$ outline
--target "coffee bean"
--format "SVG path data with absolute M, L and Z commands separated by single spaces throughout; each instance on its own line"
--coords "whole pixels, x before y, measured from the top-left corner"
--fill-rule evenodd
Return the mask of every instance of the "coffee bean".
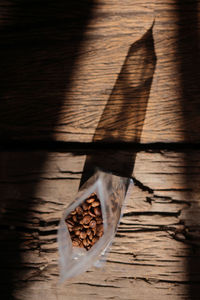
M 102 222 L 102 218 L 101 217 L 97 217 L 96 219 L 96 223 L 99 224 L 103 223 Z
M 95 207 L 94 210 L 94 212 L 96 216 L 100 216 L 101 215 L 101 211 L 99 207 Z
M 88 236 L 92 233 L 91 229 L 87 229 L 87 232 L 86 232 Z
M 96 214 L 91 210 L 89 210 L 89 215 L 93 217 L 96 217 Z
M 97 236 L 96 238 L 95 236 L 92 241 L 92 245 L 94 245 L 98 240 Z
M 100 205 L 99 201 L 94 201 L 91 205 L 93 206 L 91 207 L 96 207 Z
M 93 234 L 96 235 L 96 227 L 94 228 L 92 228 Z
M 84 246 L 82 242 L 82 240 L 79 244 L 79 247 L 84 248 Z
M 92 244 L 91 243 L 90 239 L 88 237 L 86 240 L 88 245 Z
M 77 225 L 79 226 L 75 226 L 74 229 L 73 227 L 74 231 L 83 229 L 83 226 L 81 225 Z
M 93 238 L 93 233 L 92 232 L 88 235 L 90 240 L 94 239 Z
M 77 221 L 81 220 L 83 215 L 78 215 L 77 213 L 76 217 L 77 215 Z
M 104 232 L 103 222 L 102 218 L 101 205 L 97 195 L 93 193 L 93 194 L 84 201 L 81 205 L 77 206 L 75 210 L 70 213 L 65 220 L 67 225 L 72 242 L 73 247 L 79 247 L 84 248 L 88 250 L 97 242 Z
M 78 216 L 74 215 L 73 214 L 72 219 L 74 222 L 77 222 L 77 217 Z
M 68 225 L 69 226 L 74 226 L 74 222 L 72 220 L 68 219 L 67 218 L 66 222 Z
M 78 238 L 74 238 L 72 242 L 73 246 L 74 246 L 78 247 L 79 245 L 79 239 Z
M 90 227 L 89 225 L 83 224 L 83 227 L 86 229 Z
M 83 210 L 88 210 L 89 205 L 87 203 L 84 203 L 82 204 Z
M 83 231 L 81 232 L 80 233 L 80 237 L 81 239 L 85 239 L 87 237 L 87 233 Z
M 97 236 L 100 237 L 103 235 L 103 224 L 99 224 L 101 225 L 97 225 Z
M 88 245 L 88 243 L 86 239 L 83 240 L 83 244 L 86 248 Z
M 82 215 L 83 211 L 83 209 L 79 206 L 75 209 L 78 215 Z
M 88 215 L 88 210 L 86 211 L 84 211 L 82 215 L 83 216 Z
M 99 224 L 101 225 L 97 225 L 96 230 L 97 228 L 97 232 L 102 231 L 103 231 L 103 224 Z
M 96 222 L 95 220 L 91 220 L 89 224 L 89 225 L 91 228 L 95 228 L 97 223 Z
M 97 232 L 97 236 L 100 237 L 103 235 L 103 231 L 99 231 L 101 232 Z
M 77 230 L 73 232 L 76 234 L 74 235 L 79 236 L 80 235 L 80 231 L 78 230 Z
M 86 200 L 87 203 L 91 203 L 95 201 L 95 197 L 94 199 L 93 197 Z
M 87 224 L 90 223 L 90 222 L 92 218 L 90 215 L 85 215 L 87 216 L 84 216 L 83 220 L 83 224 Z
M 70 234 L 72 240 L 77 237 L 75 236 L 74 232 L 73 232 L 71 233 Z

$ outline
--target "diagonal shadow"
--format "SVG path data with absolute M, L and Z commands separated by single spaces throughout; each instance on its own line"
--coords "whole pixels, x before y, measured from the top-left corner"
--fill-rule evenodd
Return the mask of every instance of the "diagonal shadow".
M 59 112 L 66 97 L 66 92 L 70 87 L 72 74 L 80 49 L 86 27 L 93 14 L 93 0 L 80 1 L 24 0 L 17 1 L 13 0 L 6 0 L 0 3 L 0 123 L 1 137 L 8 140 L 14 136 L 18 139 L 28 139 L 32 136 L 42 137 L 43 133 L 48 140 L 54 140 L 52 135 L 59 116 Z M 0 202 L 1 240 L 0 254 L 1 274 L 1 299 L 14 299 L 13 293 L 17 285 L 17 279 L 21 271 L 26 272 L 25 268 L 21 270 L 22 257 L 21 242 L 27 231 L 31 234 L 31 229 L 26 227 L 30 220 L 28 214 L 33 209 L 34 197 L 39 181 L 39 174 L 42 169 L 47 158 L 47 152 L 35 153 L 24 153 L 8 152 L 0 154 L 0 186 L 1 198 Z M 19 174 L 30 174 L 36 171 L 35 181 L 21 182 Z
M 119 142 L 139 142 L 141 135 L 145 117 L 148 101 L 150 91 L 156 63 L 156 57 L 154 49 L 154 42 L 152 33 L 153 25 L 142 37 L 141 39 L 132 44 L 129 50 L 117 79 L 114 87 L 103 112 L 97 127 L 93 138 L 93 142 L 97 142 L 100 141 L 112 143 Z M 115 151 L 106 151 L 100 152 L 96 151 L 90 155 L 87 155 L 80 186 L 95 172 L 96 167 L 100 168 L 100 169 L 118 174 L 121 176 L 130 177 L 132 174 L 136 154 L 127 150 L 123 152 L 116 149 Z
M 199 1 L 194 0 L 186 1 L 177 0 L 178 14 L 178 47 L 177 56 L 180 61 L 180 66 L 179 70 L 180 74 L 181 96 L 181 102 L 183 117 L 183 123 L 186 141 L 200 143 L 200 120 L 199 116 L 200 108 L 200 42 L 199 35 L 200 35 L 199 18 L 200 13 L 199 6 Z M 200 191 L 199 186 L 195 186 L 192 179 L 192 173 L 199 163 L 200 159 L 199 151 L 193 151 L 191 152 L 185 152 L 185 164 L 187 167 L 185 171 L 185 187 L 193 192 L 188 193 L 187 198 L 192 201 L 191 205 L 186 214 L 186 218 L 185 225 L 188 229 L 186 235 L 187 240 L 191 246 L 190 247 L 190 254 L 187 263 L 189 286 L 189 299 L 199 299 L 200 291 L 200 249 L 199 245 L 200 223 L 200 214 L 199 193 Z M 200 176 L 199 172 L 196 172 L 195 179 L 195 183 L 200 182 Z

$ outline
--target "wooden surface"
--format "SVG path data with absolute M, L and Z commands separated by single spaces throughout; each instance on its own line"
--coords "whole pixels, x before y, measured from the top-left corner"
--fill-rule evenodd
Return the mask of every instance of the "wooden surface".
M 158 142 L 199 142 L 199 77 L 199 6 L 197 0 L 187 1 L 161 0 L 153 2 L 148 0 L 142 1 L 134 1 L 126 0 L 121 3 L 112 0 L 108 2 L 99 0 L 85 1 L 80 5 L 79 1 L 67 2 L 63 0 L 56 4 L 52 1 L 44 1 L 42 6 L 39 1 L 29 1 L 9 2 L 5 0 L 1 5 L 0 51 L 1 57 L 1 84 L 0 93 L 2 101 L 0 105 L 1 135 L 2 139 L 51 140 L 91 142 L 97 126 L 108 100 L 113 95 L 115 84 L 121 71 L 127 77 L 127 81 L 122 81 L 122 91 L 132 91 L 132 114 L 129 118 L 129 124 L 134 126 L 125 129 L 123 140 L 131 142 L 137 140 L 137 132 L 134 125 L 140 123 L 140 113 L 145 109 L 146 115 L 141 141 L 145 143 Z M 155 69 L 151 76 L 151 85 L 149 89 L 145 107 L 141 107 L 141 98 L 135 93 L 139 88 L 143 93 L 144 77 L 138 77 L 139 72 L 148 70 L 145 61 L 152 59 L 152 53 L 141 51 L 129 51 L 142 37 L 152 27 L 152 39 L 155 49 L 154 55 L 157 59 Z M 125 114 L 131 103 L 125 97 L 120 97 L 113 108 L 113 114 L 118 115 L 121 110 Z M 126 73 L 123 66 L 128 54 L 130 65 Z M 115 132 L 115 126 L 119 125 L 114 123 L 111 131 Z M 99 135 L 100 141 L 105 137 Z M 120 124 L 123 128 L 123 119 Z
M 58 222 L 63 210 L 73 199 L 78 189 L 84 163 L 86 156 L 75 156 L 64 153 L 48 153 L 34 152 L 2 153 L 1 158 L 8 167 L 1 176 L 0 189 L 4 200 L 1 204 L 1 210 L 4 214 L 1 238 L 3 244 L 1 248 L 1 259 L 7 263 L 5 267 L 12 270 L 12 278 L 14 282 L 11 288 L 16 299 L 94 299 L 148 299 L 150 294 L 152 299 L 198 299 L 200 276 L 199 235 L 200 223 L 199 175 L 200 163 L 200 151 L 192 151 L 188 154 L 164 151 L 159 153 L 153 153 L 143 152 L 137 153 L 133 175 L 135 185 L 130 189 L 125 211 L 105 265 L 102 269 L 91 268 L 88 272 L 68 281 L 61 286 L 57 286 L 58 275 L 56 231 Z M 46 162 L 41 170 L 38 166 L 38 162 L 42 160 L 46 154 Z M 7 289 L 8 281 L 1 280 L 1 294 L 3 287 Z M 10 246 L 8 251 L 5 245 Z
M 1 269 L 0 298 L 21 300 L 52 299 L 120 299 L 129 300 L 158 299 L 165 300 L 199 299 L 200 291 L 200 151 L 192 147 L 200 142 L 199 27 L 199 1 L 150 0 L 136 1 L 125 0 L 121 2 L 100 0 L 73 1 L 3 0 L 0 4 L 0 151 L 0 213 Z M 103 269 L 92 269 L 58 287 L 58 271 L 57 226 L 63 210 L 74 198 L 80 186 L 92 173 L 95 166 L 133 178 L 134 186 L 130 189 L 125 212 Z M 141 152 L 133 149 L 137 145 L 139 150 L 142 142 L 146 144 Z M 63 152 L 58 147 L 57 141 L 62 141 Z M 164 143 L 154 147 L 151 143 Z M 101 141 L 101 146 L 95 143 Z M 52 143 L 41 144 L 47 141 Z

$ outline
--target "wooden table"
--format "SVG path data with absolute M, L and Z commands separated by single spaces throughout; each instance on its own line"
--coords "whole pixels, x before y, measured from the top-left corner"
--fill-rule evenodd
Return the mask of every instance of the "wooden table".
M 200 286 L 200 121 L 199 112 L 200 104 L 199 31 L 200 9 L 197 1 L 148 0 L 136 1 L 125 0 L 120 3 L 113 0 L 68 1 L 13 1 L 3 0 L 0 4 L 0 58 L 0 133 L 1 141 L 0 163 L 1 273 L 1 299 L 33 300 L 38 299 L 105 299 L 164 299 L 200 299 Z M 133 178 L 134 184 L 130 189 L 124 214 L 104 267 L 100 269 L 92 268 L 88 272 L 68 281 L 61 286 L 57 285 L 58 273 L 57 227 L 64 208 L 74 199 L 81 181 L 87 178 L 95 165 Z

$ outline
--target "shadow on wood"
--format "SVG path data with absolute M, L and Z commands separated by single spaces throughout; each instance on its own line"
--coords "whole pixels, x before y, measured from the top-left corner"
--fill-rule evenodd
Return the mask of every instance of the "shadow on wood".
M 29 135 L 45 134 L 48 139 L 53 140 L 52 135 L 61 110 L 63 101 L 66 97 L 66 92 L 70 86 L 72 72 L 80 49 L 86 26 L 92 15 L 93 1 L 68 1 L 62 0 L 57 2 L 53 1 L 6 1 L 0 4 L 0 18 L 1 22 L 0 31 L 0 79 L 1 83 L 0 90 L 0 129 L 5 129 L 1 133 L 1 137 L 7 140 L 12 136 L 20 137 L 20 127 L 26 128 L 23 133 L 23 138 L 29 139 Z M 21 170 L 28 174 L 42 169 L 47 158 L 46 151 L 33 160 L 31 154 L 14 159 L 15 153 L 7 153 L 1 153 L 0 160 L 0 187 L 1 193 L 0 212 L 1 228 L 7 233 L 2 239 L 2 243 L 0 251 L 1 262 L 1 299 L 12 299 L 13 292 L 17 285 L 17 280 L 21 272 L 26 273 L 25 269 L 21 267 L 21 259 L 20 254 L 24 246 L 22 241 L 24 232 L 31 234 L 31 230 L 26 228 L 29 221 L 29 212 L 34 209 L 27 201 L 26 195 L 33 198 L 40 178 L 33 183 L 27 181 L 24 186 L 18 176 Z M 7 188 L 7 178 L 12 179 L 12 188 Z M 18 214 L 24 225 L 22 229 L 18 224 Z M 33 249 L 39 249 L 39 240 L 37 245 L 32 245 Z
M 185 140 L 189 141 L 192 137 L 191 135 L 195 133 L 197 143 L 200 143 L 200 116 L 195 112 L 200 111 L 200 54 L 199 50 L 200 42 L 199 37 L 200 33 L 199 26 L 199 17 L 200 11 L 198 6 L 199 2 L 194 0 L 190 1 L 183 1 L 177 0 L 178 12 L 178 51 L 177 55 L 180 60 L 180 70 L 181 102 L 183 117 L 183 123 L 185 135 Z M 195 161 L 199 162 L 200 158 L 198 152 L 192 156 L 186 151 L 185 156 L 186 165 L 190 166 L 185 173 L 185 187 L 193 192 L 188 193 L 188 200 L 191 201 L 191 206 L 187 216 L 188 224 L 185 224 L 186 230 L 186 241 L 191 244 L 191 254 L 187 264 L 189 278 L 189 295 L 190 299 L 194 299 L 199 298 L 200 292 L 200 247 L 199 243 L 200 233 L 200 214 L 199 199 L 196 198 L 200 191 L 199 186 L 194 186 L 190 176 L 191 168 L 195 166 Z M 196 180 L 200 182 L 199 171 L 197 173 L 199 180 Z M 196 189 L 196 193 L 192 193 L 195 191 Z
M 1 21 L 0 32 L 0 79 L 1 83 L 0 88 L 0 120 L 1 138 L 6 140 L 10 138 L 21 139 L 22 130 L 23 128 L 23 138 L 28 140 L 32 137 L 49 140 L 53 139 L 52 135 L 53 129 L 59 119 L 59 113 L 62 107 L 63 101 L 66 103 L 67 92 L 70 88 L 71 82 L 71 77 L 75 63 L 80 51 L 80 43 L 83 39 L 86 26 L 91 16 L 94 2 L 87 0 L 83 2 L 77 1 L 66 1 L 62 0 L 57 3 L 54 1 L 28 1 L 23 0 L 18 2 L 6 0 L 0 7 L 0 17 Z
M 153 25 L 144 35 L 140 40 L 131 45 L 123 65 L 112 92 L 103 112 L 93 138 L 93 142 L 110 142 L 115 143 L 120 142 L 140 142 L 140 139 L 145 118 L 149 95 L 150 91 L 156 63 L 156 57 L 154 49 L 154 44 L 152 32 Z M 107 151 L 103 153 L 97 152 L 87 156 L 81 182 L 81 185 L 93 174 L 96 167 L 106 171 L 109 171 L 129 178 L 132 174 L 135 158 L 135 153 L 117 151 L 117 149 L 111 152 Z M 133 141 L 131 138 L 134 131 L 136 137 Z

